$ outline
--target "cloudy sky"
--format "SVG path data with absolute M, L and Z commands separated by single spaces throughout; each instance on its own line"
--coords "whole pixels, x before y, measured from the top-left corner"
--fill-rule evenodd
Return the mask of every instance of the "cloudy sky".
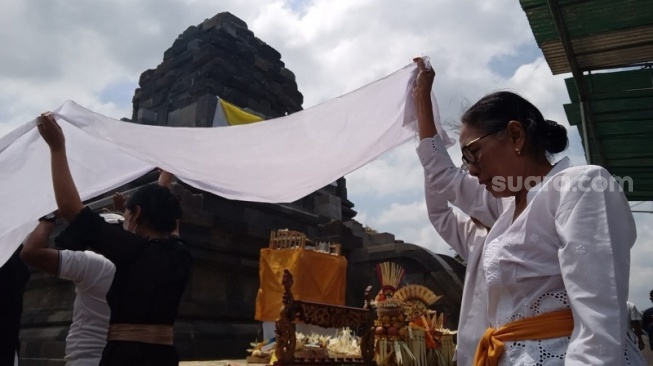
M 563 81 L 569 75 L 553 76 L 536 44 L 518 0 L 410 0 L 398 1 L 376 0 L 93 0 L 3 0 L 0 13 L 0 117 L 0 137 L 43 111 L 56 108 L 69 99 L 97 112 L 116 118 L 131 116 L 131 99 L 141 73 L 161 63 L 164 52 L 182 31 L 220 12 L 228 11 L 244 20 L 255 35 L 279 51 L 287 67 L 295 73 L 299 87 L 305 98 L 304 108 L 321 103 L 383 77 L 409 63 L 413 56 L 429 55 L 437 72 L 435 91 L 445 123 L 454 124 L 464 109 L 485 94 L 501 89 L 517 91 L 538 106 L 546 117 L 568 125 L 562 106 L 569 100 Z M 421 245 L 440 253 L 453 255 L 428 222 L 423 196 L 422 171 L 414 151 L 417 141 L 412 141 L 348 176 L 349 195 L 359 213 L 357 220 L 378 230 L 394 233 L 398 239 Z M 630 299 L 642 310 L 650 306 L 648 298 L 653 269 L 649 264 L 653 253 L 653 215 L 636 214 L 639 238 L 632 252 Z M 578 131 L 571 127 L 568 154 L 577 165 L 585 162 Z M 452 147 L 452 155 L 459 162 L 459 147 Z M 651 203 L 643 203 L 636 209 L 651 209 Z

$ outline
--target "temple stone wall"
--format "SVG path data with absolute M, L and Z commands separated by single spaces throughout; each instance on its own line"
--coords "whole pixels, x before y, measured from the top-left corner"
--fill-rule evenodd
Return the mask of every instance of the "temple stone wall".
M 259 287 L 258 269 L 260 249 L 268 246 L 270 231 L 285 228 L 304 232 L 311 238 L 322 238 L 343 243 L 343 254 L 348 258 L 346 300 L 348 306 L 362 307 L 364 288 L 372 283 L 375 292 L 379 289 L 374 269 L 375 264 L 384 261 L 396 261 L 407 269 L 407 280 L 411 283 L 424 284 L 443 297 L 435 308 L 446 313 L 452 327 L 457 321 L 464 267 L 451 258 L 433 255 L 416 246 L 396 241 L 393 235 L 388 233 L 372 234 L 365 231 L 360 223 L 350 220 L 344 223 L 334 219 L 283 205 L 231 201 L 211 194 L 192 192 L 179 184 L 173 188 L 182 198 L 185 216 L 181 223 L 181 235 L 190 247 L 194 260 L 191 277 L 181 303 L 175 329 L 175 344 L 182 359 L 244 358 L 248 343 L 260 336 L 260 323 L 254 320 L 256 294 Z M 27 366 L 57 365 L 62 363 L 67 332 L 71 319 L 74 288 L 70 282 L 59 280 L 47 275 L 34 273 L 25 294 L 21 354 Z M 103 198 L 90 203 L 93 210 L 108 207 L 111 199 Z

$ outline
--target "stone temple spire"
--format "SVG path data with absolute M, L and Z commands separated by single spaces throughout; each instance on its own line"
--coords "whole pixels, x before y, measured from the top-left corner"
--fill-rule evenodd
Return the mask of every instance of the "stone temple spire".
M 302 110 L 303 97 L 297 88 L 294 74 L 286 68 L 280 53 L 255 36 L 248 28 L 246 22 L 227 12 L 217 15 L 185 30 L 164 53 L 163 62 L 154 69 L 149 69 L 142 73 L 134 95 L 132 121 L 139 123 L 165 126 L 210 127 L 216 104 L 216 96 L 247 110 L 252 111 L 269 119 Z

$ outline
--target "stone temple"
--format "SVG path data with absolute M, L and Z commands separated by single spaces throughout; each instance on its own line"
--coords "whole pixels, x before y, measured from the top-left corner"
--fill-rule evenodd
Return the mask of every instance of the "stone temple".
M 376 292 L 379 287 L 374 270 L 375 263 L 393 260 L 407 269 L 407 283 L 424 284 L 443 297 L 436 305 L 436 310 L 446 313 L 449 328 L 456 329 L 465 268 L 460 262 L 448 256 L 434 254 L 414 245 L 397 241 L 392 233 L 372 233 L 355 220 L 354 204 L 348 200 L 345 177 L 297 201 L 283 204 L 268 204 L 228 200 L 190 187 L 181 182 L 174 185 L 174 190 L 181 198 L 184 211 L 181 233 L 194 255 L 194 266 L 175 326 L 175 344 L 182 360 L 245 358 L 248 344 L 261 336 L 261 324 L 254 319 L 256 293 L 259 287 L 258 269 L 260 249 L 267 247 L 271 231 L 285 228 L 305 233 L 310 238 L 342 243 L 342 254 L 348 259 L 346 301 L 349 306 L 362 307 L 364 288 L 371 284 Z M 281 54 L 254 35 L 243 21 L 229 13 L 221 13 L 183 32 L 164 53 L 163 62 L 155 68 L 143 72 L 133 98 L 132 123 L 180 127 L 211 127 L 218 97 L 239 107 L 268 119 L 302 110 L 303 97 L 297 88 L 294 73 L 285 67 Z M 73 284 L 39 273 L 33 273 L 24 297 L 20 353 L 24 365 L 64 365 L 63 356 L 75 293 Z M 157 173 L 153 172 L 119 189 L 126 192 L 156 180 Z M 96 209 L 110 207 L 110 193 L 85 203 Z M 221 159 L 219 157 L 197 157 L 204 159 Z

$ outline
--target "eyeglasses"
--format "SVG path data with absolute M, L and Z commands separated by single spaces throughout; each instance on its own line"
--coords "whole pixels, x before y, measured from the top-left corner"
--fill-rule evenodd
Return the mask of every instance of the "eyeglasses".
M 492 135 L 497 133 L 501 131 L 496 131 L 489 133 L 475 139 L 474 139 L 466 144 L 461 148 L 463 165 L 460 167 L 464 170 L 468 170 L 470 164 L 474 164 L 477 162 L 477 158 L 475 154 L 471 151 L 470 146 L 479 141 L 491 135 Z

